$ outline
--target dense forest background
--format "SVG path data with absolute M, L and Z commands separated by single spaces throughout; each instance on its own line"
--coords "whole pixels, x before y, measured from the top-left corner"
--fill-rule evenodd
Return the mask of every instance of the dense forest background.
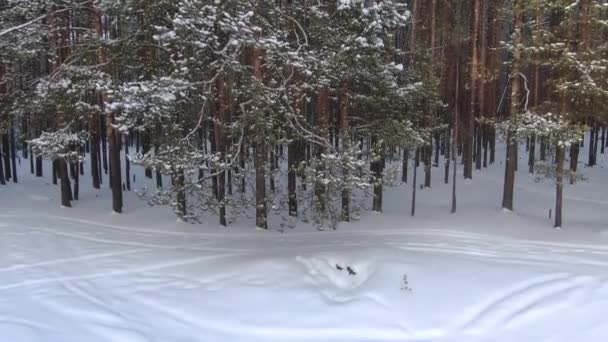
M 136 190 L 152 205 L 171 205 L 179 219 L 196 223 L 203 215 L 217 215 L 222 226 L 253 210 L 257 228 L 268 228 L 268 216 L 275 213 L 291 224 L 303 219 L 323 228 L 357 217 L 362 210 L 382 211 L 383 188 L 400 183 L 412 183 L 411 215 L 416 215 L 416 190 L 433 186 L 431 173 L 440 173 L 452 189 L 452 213 L 457 210 L 458 180 L 461 170 L 466 180 L 496 161 L 497 146 L 506 146 L 503 208 L 512 211 L 517 167 L 552 179 L 556 183 L 555 227 L 562 226 L 562 184 L 579 180 L 579 160 L 592 167 L 608 145 L 606 130 L 608 123 L 608 4 L 601 0 L 377 0 L 224 0 L 0 0 L 0 130 L 1 134 L 0 183 L 18 182 L 16 167 L 21 158 L 29 161 L 30 171 L 38 177 L 51 177 L 61 193 L 61 205 L 68 207 L 77 200 L 82 176 L 96 188 L 111 186 L 113 211 L 122 212 L 124 191 L 134 191 L 132 166 L 142 167 L 156 187 Z M 581 144 L 588 144 L 588 155 L 579 155 Z

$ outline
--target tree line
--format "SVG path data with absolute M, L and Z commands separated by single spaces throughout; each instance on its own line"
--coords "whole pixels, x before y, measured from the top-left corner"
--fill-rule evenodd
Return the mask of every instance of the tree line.
M 31 174 L 43 178 L 43 158 L 51 161 L 52 182 L 59 185 L 63 207 L 78 199 L 80 176 L 88 173 L 96 190 L 107 180 L 112 192 L 112 209 L 120 214 L 123 208 L 123 192 L 134 190 L 131 164 L 141 166 L 156 186 L 138 192 L 151 204 L 171 206 L 180 219 L 197 223 L 204 215 L 215 214 L 224 227 L 253 209 L 257 228 L 267 229 L 272 212 L 283 219 L 281 225 L 293 225 L 298 220 L 314 222 L 319 228 L 331 227 L 357 216 L 364 209 L 382 212 L 384 187 L 409 182 L 412 187 L 411 215 L 415 215 L 417 189 L 432 187 L 432 172 L 442 172 L 445 185 L 452 182 L 452 213 L 457 209 L 457 174 L 460 167 L 466 180 L 496 161 L 496 144 L 506 146 L 503 209 L 514 210 L 515 175 L 524 143 L 528 171 L 553 178 L 556 185 L 555 226 L 562 226 L 563 181 L 577 182 L 581 144 L 587 144 L 587 165 L 594 166 L 606 147 L 608 87 L 608 6 L 600 0 L 226 0 L 0 0 L 0 184 L 17 181 L 17 152 L 29 160 Z

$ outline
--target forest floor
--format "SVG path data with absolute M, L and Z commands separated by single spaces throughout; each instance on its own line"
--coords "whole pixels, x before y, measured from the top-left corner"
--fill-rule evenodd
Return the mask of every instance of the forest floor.
M 219 228 L 214 216 L 200 226 L 176 222 L 167 208 L 149 207 L 133 193 L 126 194 L 124 215 L 110 214 L 110 190 L 92 191 L 87 177 L 82 180 L 81 198 L 71 209 L 59 207 L 59 188 L 48 183 L 50 177 L 36 178 L 29 175 L 29 161 L 21 160 L 20 183 L 0 187 L 0 340 L 15 342 L 180 342 L 393 341 L 514 342 L 571 341 L 606 342 L 608 332 L 608 156 L 601 155 L 597 167 L 582 170 L 588 180 L 565 189 L 563 229 L 553 229 L 548 210 L 554 207 L 554 184 L 548 180 L 537 182 L 535 176 L 528 175 L 522 153 L 513 213 L 500 210 L 504 169 L 500 161 L 483 172 L 475 172 L 472 182 L 458 179 L 458 213 L 449 215 L 451 185 L 443 185 L 443 168 L 434 169 L 433 188 L 418 191 L 417 217 L 409 217 L 411 184 L 387 190 L 384 214 L 364 213 L 359 221 L 340 225 L 337 231 L 318 231 L 306 226 L 264 232 L 253 229 L 249 218 L 226 229 Z

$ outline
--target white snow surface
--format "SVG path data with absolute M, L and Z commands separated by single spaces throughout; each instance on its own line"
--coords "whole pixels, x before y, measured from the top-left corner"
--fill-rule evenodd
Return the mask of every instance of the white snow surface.
M 584 171 L 589 181 L 565 188 L 564 229 L 553 229 L 548 210 L 554 206 L 554 184 L 549 181 L 539 182 L 527 174 L 523 152 L 518 173 L 514 213 L 500 211 L 503 168 L 500 161 L 483 172 L 476 172 L 471 182 L 458 181 L 458 214 L 449 214 L 451 185 L 443 185 L 443 168 L 434 168 L 433 189 L 418 190 L 417 217 L 409 217 L 411 183 L 386 192 L 384 214 L 364 214 L 360 221 L 340 225 L 337 231 L 321 232 L 304 225 L 281 232 L 275 228 L 265 232 L 253 229 L 251 219 L 243 219 L 230 228 L 219 228 L 214 217 L 199 226 L 177 222 L 167 208 L 149 207 L 133 193 L 126 193 L 124 215 L 111 214 L 107 175 L 102 190 L 94 191 L 86 177 L 81 180 L 81 198 L 71 209 L 59 207 L 59 188 L 50 184 L 48 175 L 41 179 L 29 175 L 29 161 L 21 160 L 20 183 L 0 187 L 0 342 L 177 342 L 396 341 L 505 341 L 570 341 L 603 342 L 608 340 L 608 174 L 605 155 L 598 156 L 599 166 Z

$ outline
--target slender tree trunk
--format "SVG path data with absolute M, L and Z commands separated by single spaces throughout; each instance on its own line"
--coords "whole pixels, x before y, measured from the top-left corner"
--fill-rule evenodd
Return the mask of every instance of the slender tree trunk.
M 472 179 L 473 161 L 473 146 L 474 126 L 474 118 L 476 117 L 477 109 L 478 78 L 478 48 L 481 4 L 481 0 L 473 0 L 472 5 L 472 10 L 471 33 L 470 37 L 471 43 L 470 88 L 470 107 L 465 122 L 466 125 L 464 133 L 464 153 L 463 153 L 465 165 L 464 166 L 464 175 L 465 179 Z
M 297 157 L 299 152 L 298 149 L 301 148 L 299 140 L 293 139 L 288 145 L 288 196 L 289 216 L 294 217 L 298 217 L 297 187 L 297 170 L 298 166 Z
M 536 107 L 541 103 L 540 94 L 541 81 L 540 74 L 540 61 L 536 61 L 534 68 L 534 91 L 533 95 L 534 101 L 534 106 Z M 535 0 L 535 23 L 536 27 L 535 38 L 537 44 L 540 44 L 542 39 L 542 20 L 543 20 L 540 0 Z M 536 135 L 532 134 L 530 138 L 530 145 L 528 162 L 529 168 L 529 173 L 534 175 L 535 167 L 536 143 L 537 139 Z
M 563 187 L 563 174 L 564 168 L 565 150 L 563 146 L 557 144 L 556 149 L 556 196 L 555 219 L 555 227 L 559 229 L 562 225 L 562 219 Z
M 68 170 L 66 161 L 62 159 L 58 159 L 58 165 L 61 183 L 61 203 L 63 207 L 71 207 L 71 200 L 72 196 L 69 177 L 68 174 Z
M 605 154 L 606 138 L 606 127 L 604 127 L 602 128 L 601 145 L 601 154 Z
M 408 181 L 408 173 L 409 155 L 409 151 L 408 149 L 404 149 L 403 152 L 402 171 L 402 181 L 403 183 L 407 183 Z
M 3 162 L 3 158 L 0 157 L 0 184 L 2 185 L 6 185 L 6 182 L 4 172 Z
M 109 140 L 110 164 L 110 179 L 112 195 L 112 210 L 117 213 L 122 213 L 123 204 L 122 181 L 122 176 L 120 152 L 121 142 L 121 134 L 113 126 L 115 122 L 114 113 L 108 112 L 105 118 L 105 124 L 101 126 L 105 128 L 105 134 L 102 138 Z M 103 37 L 104 28 L 103 25 L 103 15 L 100 7 L 95 6 L 96 26 L 96 33 L 99 38 Z M 103 47 L 98 50 L 97 63 L 107 69 L 108 60 L 105 49 Z M 105 94 L 101 93 L 102 103 L 105 103 Z M 104 149 L 104 159 L 106 158 L 106 152 Z M 104 160 L 104 168 L 108 167 Z M 102 146 L 106 145 L 102 140 Z
M 11 121 L 10 132 L 10 149 L 11 155 L 12 175 L 12 179 L 14 183 L 18 183 L 18 179 L 16 163 L 16 148 L 15 143 L 16 145 L 15 134 L 15 129 L 13 124 Z
M 12 176 L 11 171 L 11 164 L 10 149 L 9 138 L 8 134 L 3 134 L 2 137 L 2 155 L 4 159 L 4 165 L 5 169 L 4 171 L 6 180 L 10 180 Z
M 224 127 L 226 108 L 225 104 L 226 90 L 225 77 L 218 77 L 216 88 L 217 94 L 214 127 L 214 137 L 216 142 L 215 144 L 220 157 L 221 163 L 225 164 L 226 138 Z M 227 226 L 226 215 L 225 197 L 226 185 L 226 171 L 224 166 L 223 169 L 217 171 L 217 198 L 219 205 L 219 213 L 220 225 Z
M 595 152 L 594 146 L 595 146 L 596 135 L 596 131 L 594 125 L 593 123 L 591 128 L 589 136 L 588 155 L 588 166 L 591 167 L 595 166 L 595 156 L 594 152 Z
M 101 154 L 102 164 L 104 172 L 107 176 L 108 172 L 107 143 L 107 135 L 108 133 L 106 127 L 105 118 L 102 116 L 99 117 L 100 122 L 100 126 L 101 130 L 100 129 L 101 145 Z
M 536 141 L 536 137 L 534 134 L 530 136 L 530 144 L 528 160 L 529 172 L 530 174 L 534 174 L 535 159 Z
M 155 175 L 156 185 L 157 189 L 162 189 L 163 187 L 163 182 L 162 175 L 161 171 L 159 167 L 155 167 Z M 158 139 L 155 139 L 154 146 L 153 145 L 154 150 L 154 154 L 157 155 L 159 154 L 160 145 L 159 144 Z M 156 135 L 159 136 L 162 134 L 161 129 L 160 123 L 157 122 L 156 127 Z
M 374 177 L 374 194 L 373 201 L 372 210 L 378 212 L 382 212 L 383 208 L 383 177 L 384 155 L 384 146 L 378 143 L 377 137 L 373 135 L 372 138 L 372 147 L 378 151 L 377 155 L 374 160 L 372 160 L 370 164 Z
M 597 165 L 598 145 L 600 139 L 599 136 L 600 131 L 598 123 L 596 121 L 595 128 L 595 137 L 593 147 L 592 147 L 594 152 L 593 153 L 593 164 L 594 166 Z
M 520 83 L 520 78 L 519 74 L 520 70 L 521 48 L 519 47 L 522 41 L 523 16 L 524 8 L 523 0 L 514 0 L 515 10 L 514 20 L 515 26 L 515 31 L 513 34 L 513 44 L 516 48 L 514 49 L 513 56 L 511 86 L 511 98 L 510 111 L 511 119 L 515 120 L 519 111 Z M 507 152 L 505 166 L 505 175 L 502 205 L 503 209 L 513 210 L 513 203 L 516 165 L 517 159 L 517 142 L 510 128 L 507 137 Z
M 429 128 L 430 128 L 428 145 L 425 148 L 425 156 L 424 160 L 425 168 L 425 176 L 424 185 L 427 189 L 431 187 L 432 175 L 432 163 L 433 141 L 433 131 L 435 123 L 435 107 L 429 108 L 430 117 Z M 430 75 L 432 78 L 435 74 L 435 56 L 436 34 L 436 6 L 437 0 L 431 0 L 430 13 L 430 38 L 429 42 L 430 54 Z
M 266 141 L 261 125 L 256 125 L 256 139 L 255 162 L 256 198 L 256 227 L 262 229 L 268 229 L 266 194 L 266 178 L 265 171 L 267 158 Z M 253 48 L 252 55 L 254 76 L 255 76 L 258 82 L 263 82 L 262 72 L 262 58 L 260 48 Z
M 37 178 L 38 177 L 43 177 L 43 161 L 41 156 L 36 156 L 35 173 Z
M 320 89 L 317 100 L 316 122 L 320 137 L 329 138 L 329 89 L 325 86 Z M 320 215 L 324 214 L 326 210 L 327 200 L 327 190 L 322 180 L 317 180 L 315 184 L 315 202 Z M 320 162 L 318 166 L 317 173 L 319 175 L 323 175 L 325 170 L 322 159 L 322 155 L 325 151 L 325 148 L 321 146 L 316 146 L 317 150 L 316 153 L 317 161 Z
M 176 198 L 177 204 L 177 211 L 179 218 L 186 222 L 187 220 L 187 207 L 185 185 L 185 175 L 183 169 L 180 169 L 174 176 L 174 185 L 177 190 Z
M 411 217 L 415 216 L 416 208 L 416 194 L 417 188 L 416 190 L 417 184 L 417 169 L 419 164 L 420 154 L 420 150 L 421 149 L 417 148 L 415 154 L 414 166 L 413 171 L 412 192 L 411 213 Z
M 349 99 L 346 90 L 346 86 L 343 86 L 342 93 L 340 98 L 339 127 L 341 135 L 342 144 L 344 149 L 350 147 L 349 125 L 348 121 Z M 341 206 L 342 212 L 341 219 L 346 222 L 350 221 L 350 192 L 351 194 L 350 183 L 342 189 L 341 200 Z M 343 178 L 346 182 L 350 176 L 350 172 L 346 163 L 343 167 Z
M 58 184 L 58 180 L 59 174 L 58 175 L 59 168 L 59 164 L 58 160 L 54 160 L 52 163 L 52 183 L 53 185 L 57 185 Z
M 451 140 L 452 138 L 451 129 L 449 126 L 445 134 L 445 159 L 444 164 L 445 162 L 444 169 L 444 184 L 449 184 L 450 164 L 450 160 L 452 157 L 452 145 Z
M 459 134 L 459 122 L 460 118 L 459 111 L 459 106 L 457 100 L 454 103 L 454 130 L 452 144 L 453 171 L 452 187 L 452 191 L 451 214 L 456 213 L 457 207 L 456 186 L 457 178 L 457 149 Z M 455 95 L 455 99 L 459 98 L 460 89 L 459 84 L 460 84 L 459 79 L 460 67 L 458 64 L 456 67 L 456 76 Z
M 124 144 L 125 152 L 125 173 L 126 189 L 127 191 L 131 191 L 131 174 L 130 170 L 129 149 L 129 145 L 128 139 L 132 136 L 127 134 L 126 139 L 127 137 L 127 143 Z
M 111 162 L 110 163 L 111 168 L 112 190 L 112 207 L 114 212 L 118 213 L 122 213 L 123 204 L 121 160 L 120 155 L 121 135 L 118 130 L 110 126 L 114 121 L 114 113 L 108 113 L 108 124 L 110 151 Z
M 99 126 L 98 121 L 97 114 L 95 114 L 92 119 L 90 125 L 90 148 L 91 170 L 92 184 L 94 189 L 100 189 L 100 180 L 99 155 Z
M 29 153 L 30 159 L 29 157 L 30 168 L 30 172 L 31 174 L 35 174 L 34 159 L 35 159 L 32 153 L 31 146 L 28 148 L 30 149 Z
M 143 154 L 145 154 L 149 153 L 150 149 L 150 134 L 146 132 L 142 134 L 142 150 Z M 145 167 L 145 177 L 151 179 L 153 178 L 152 168 L 148 167 Z
M 79 167 L 79 165 L 78 167 L 79 162 L 75 162 L 72 166 L 73 172 L 74 185 L 73 192 L 73 199 L 75 200 L 79 200 L 79 170 L 78 172 Z
M 576 180 L 576 174 L 577 174 L 579 158 L 580 146 L 578 143 L 573 143 L 570 147 L 570 184 L 574 184 Z
M 540 160 L 542 161 L 546 161 L 546 152 L 547 150 L 546 137 L 541 137 L 540 146 Z

